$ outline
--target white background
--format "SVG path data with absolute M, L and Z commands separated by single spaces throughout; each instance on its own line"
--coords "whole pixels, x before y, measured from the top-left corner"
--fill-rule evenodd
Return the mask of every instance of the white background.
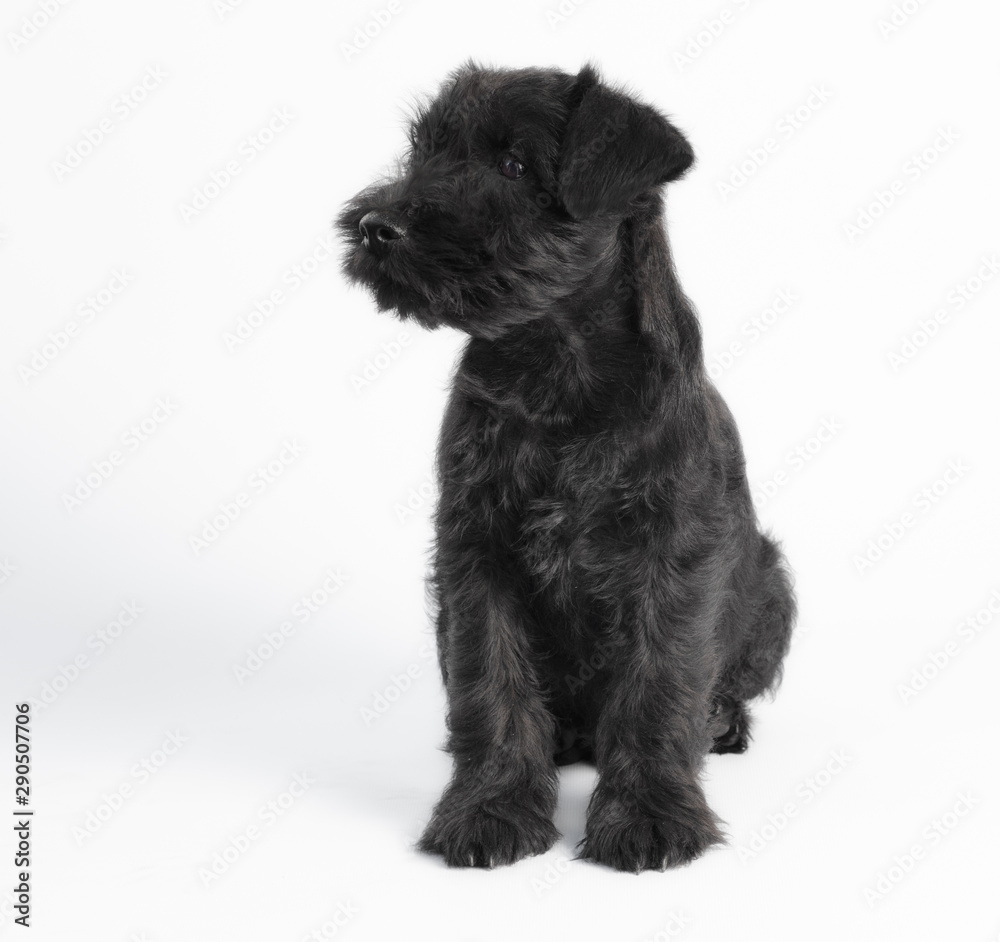
M 1000 803 L 996 711 L 1000 558 L 997 547 L 997 353 L 998 253 L 997 5 L 981 0 L 807 4 L 790 0 L 564 3 L 475 4 L 436 0 L 360 3 L 246 1 L 228 12 L 210 1 L 70 3 L 51 17 L 19 0 L 2 9 L 0 262 L 3 364 L 0 373 L 0 610 L 5 750 L 12 756 L 14 702 L 33 700 L 33 928 L 11 924 L 12 832 L 0 840 L 0 937 L 111 942 L 328 938 L 476 940 L 997 939 Z M 408 105 L 469 56 L 500 65 L 556 65 L 574 72 L 588 59 L 667 112 L 693 141 L 699 164 L 668 192 L 669 228 L 684 286 L 702 313 L 708 359 L 740 424 L 763 522 L 782 539 L 796 573 L 802 615 L 779 697 L 757 707 L 756 739 L 747 755 L 708 758 L 705 787 L 732 840 L 682 871 L 628 876 L 572 859 L 594 773 L 580 766 L 564 771 L 557 822 L 564 837 L 550 853 L 497 872 L 454 872 L 411 848 L 447 776 L 442 706 L 422 583 L 430 538 L 431 457 L 459 335 L 424 333 L 376 313 L 362 292 L 349 292 L 323 244 L 339 206 L 399 152 Z M 235 351 L 224 338 L 277 288 L 284 299 Z M 190 540 L 242 492 L 251 500 L 205 549 Z M 242 682 L 234 670 L 286 622 L 295 631 Z M 183 210 L 233 160 L 238 171 L 196 215 Z M 117 273 L 129 282 L 95 313 L 81 310 Z M 4 760 L 0 808 L 11 819 L 14 769 Z M 280 473 L 262 488 L 255 471 L 275 460 Z M 94 469 L 117 450 L 120 460 L 105 480 Z M 115 624 L 123 604 L 141 609 L 130 625 Z M 766 315 L 781 290 L 794 301 Z M 260 137 L 276 109 L 290 115 Z M 328 571 L 343 583 L 324 597 Z M 941 311 L 933 337 L 919 331 Z

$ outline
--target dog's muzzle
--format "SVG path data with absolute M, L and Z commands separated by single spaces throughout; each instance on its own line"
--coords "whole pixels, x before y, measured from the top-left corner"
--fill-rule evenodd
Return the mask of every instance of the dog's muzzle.
M 406 231 L 406 226 L 402 218 L 396 214 L 379 211 L 373 211 L 364 215 L 359 224 L 359 229 L 364 247 L 373 254 L 380 257 L 384 256 L 392 247 L 396 243 L 405 237 Z

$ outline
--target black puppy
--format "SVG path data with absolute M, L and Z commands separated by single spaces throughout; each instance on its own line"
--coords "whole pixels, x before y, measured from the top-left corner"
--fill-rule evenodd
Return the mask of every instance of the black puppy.
M 734 419 L 706 375 L 698 319 L 677 281 L 664 231 L 659 186 L 682 175 L 694 162 L 690 143 L 659 112 L 605 84 L 589 65 L 576 76 L 552 69 L 494 70 L 468 65 L 454 73 L 412 123 L 408 155 L 399 178 L 363 190 L 344 211 L 338 223 L 348 243 L 345 274 L 370 289 L 379 307 L 432 327 L 451 325 L 471 334 L 458 368 L 439 444 L 440 495 L 433 585 L 439 610 L 436 636 L 449 703 L 449 746 L 456 768 L 419 844 L 455 866 L 493 866 L 545 851 L 553 844 L 558 764 L 592 757 L 599 771 L 580 855 L 629 872 L 684 864 L 723 838 L 698 780 L 706 752 L 743 752 L 749 735 L 746 702 L 777 685 L 794 615 L 793 596 L 780 551 L 758 528 Z

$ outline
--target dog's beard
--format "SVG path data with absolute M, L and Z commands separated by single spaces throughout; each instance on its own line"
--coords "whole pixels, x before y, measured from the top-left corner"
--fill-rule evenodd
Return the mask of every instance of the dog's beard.
M 413 271 L 413 265 L 394 257 L 375 259 L 360 247 L 345 259 L 344 270 L 351 281 L 366 288 L 380 311 L 394 314 L 402 319 L 411 319 L 430 329 L 450 324 L 462 328 L 467 322 L 474 306 L 458 287 L 443 282 L 437 283 Z
M 475 336 L 495 339 L 515 324 L 526 322 L 534 317 L 518 301 L 520 294 L 515 285 L 492 276 L 492 260 L 483 253 L 478 265 L 467 251 L 461 261 L 462 277 L 457 280 L 447 266 L 455 266 L 455 257 L 431 257 L 426 253 L 394 250 L 383 258 L 374 257 L 359 244 L 347 253 L 343 266 L 344 273 L 352 282 L 366 288 L 380 311 L 394 314 L 404 320 L 412 320 L 427 328 L 450 326 Z
M 439 214 L 410 223 L 405 239 L 380 256 L 365 249 L 358 239 L 357 221 L 364 213 L 364 204 L 359 202 L 341 216 L 340 229 L 348 248 L 342 264 L 345 276 L 368 289 L 379 311 L 389 312 L 432 329 L 447 325 L 477 337 L 496 339 L 513 327 L 533 321 L 564 301 L 593 267 L 578 260 L 580 255 L 590 255 L 596 260 L 597 254 L 587 242 L 587 236 L 573 230 L 541 233 L 519 232 L 516 240 L 496 238 L 483 242 L 477 227 L 464 225 L 459 217 Z

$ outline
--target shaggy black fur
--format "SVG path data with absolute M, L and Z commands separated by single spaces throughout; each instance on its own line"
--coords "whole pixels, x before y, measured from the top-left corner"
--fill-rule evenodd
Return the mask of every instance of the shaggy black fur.
M 413 122 L 408 153 L 398 177 L 364 190 L 345 209 L 338 223 L 349 245 L 343 268 L 349 278 L 370 288 L 379 307 L 431 327 L 450 324 L 471 334 L 456 373 L 439 443 L 440 494 L 434 574 L 440 664 L 449 699 L 448 744 L 456 768 L 419 844 L 454 866 L 493 866 L 545 851 L 556 839 L 557 764 L 592 758 L 599 771 L 580 855 L 628 872 L 685 864 L 723 838 L 698 779 L 707 752 L 743 752 L 749 736 L 746 702 L 777 685 L 794 615 L 792 590 L 778 547 L 758 529 L 734 419 L 705 373 L 698 319 L 677 281 L 664 231 L 660 185 L 680 177 L 694 161 L 690 143 L 660 113 L 602 82 L 590 65 L 576 75 L 543 69 L 493 70 L 470 64 L 455 72 Z

